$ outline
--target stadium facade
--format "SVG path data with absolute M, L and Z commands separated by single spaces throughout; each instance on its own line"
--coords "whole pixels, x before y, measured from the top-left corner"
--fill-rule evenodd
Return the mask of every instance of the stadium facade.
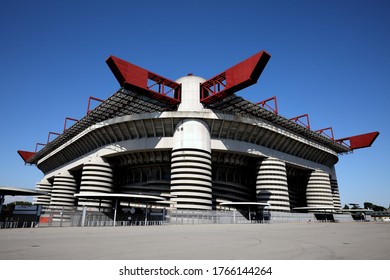
M 26 163 L 35 165 L 45 174 L 35 189 L 48 193 L 36 197 L 36 202 L 49 209 L 57 207 L 70 208 L 87 206 L 105 211 L 112 211 L 113 207 L 141 207 L 147 205 L 157 209 L 201 210 L 205 211 L 236 208 L 240 205 L 255 205 L 260 211 L 265 208 L 271 212 L 295 212 L 299 210 L 311 211 L 320 209 L 341 210 L 341 205 L 335 167 L 339 154 L 347 154 L 354 150 L 371 146 L 380 132 L 373 132 L 334 140 L 332 129 L 311 130 L 308 115 L 287 119 L 279 114 L 275 96 L 255 104 L 239 96 L 237 92 L 256 83 L 270 58 L 268 52 L 262 51 L 208 80 L 191 74 L 173 81 L 111 55 L 106 62 L 120 84 L 119 90 L 90 111 L 80 120 L 66 118 L 63 133 L 50 132 L 46 144 L 37 144 L 35 152 L 17 151 Z M 49 140 L 52 135 L 58 136 L 53 140 Z M 67 128 L 70 121 L 75 122 Z M 44 146 L 40 151 L 37 146 Z

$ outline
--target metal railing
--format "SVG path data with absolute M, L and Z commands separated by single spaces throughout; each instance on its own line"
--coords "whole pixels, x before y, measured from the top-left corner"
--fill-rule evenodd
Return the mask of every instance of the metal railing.
M 169 224 L 240 224 L 263 223 L 268 223 L 269 221 L 268 217 L 264 216 L 263 218 L 250 220 L 242 215 L 239 211 L 230 211 L 208 210 L 171 210 L 166 220 L 169 220 Z

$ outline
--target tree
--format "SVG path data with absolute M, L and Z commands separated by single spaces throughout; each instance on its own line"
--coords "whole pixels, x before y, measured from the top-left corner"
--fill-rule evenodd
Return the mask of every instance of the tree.
M 364 208 L 368 209 L 372 209 L 374 205 L 373 204 L 373 203 L 368 202 L 364 202 Z
M 364 205 L 365 208 L 369 208 L 376 212 L 386 211 L 386 208 L 385 207 L 376 205 L 370 202 L 365 202 Z
M 16 201 L 3 205 L 3 210 L 6 211 L 11 211 L 11 213 L 14 209 L 16 204 L 17 205 L 24 205 L 31 206 L 32 204 L 31 202 L 23 201 Z
M 384 211 L 387 209 L 385 207 L 376 205 L 373 205 L 373 211 L 380 212 Z
M 350 209 L 348 205 L 346 203 L 343 208 L 345 210 L 346 210 Z

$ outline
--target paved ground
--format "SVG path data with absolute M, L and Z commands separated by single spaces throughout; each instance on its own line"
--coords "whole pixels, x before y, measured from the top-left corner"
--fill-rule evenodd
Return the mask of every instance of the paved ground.
M 138 227 L 85 227 L 10 229 L 0 229 L 0 259 L 17 260 L 29 259 L 40 260 L 123 260 L 127 259 L 150 260 L 159 259 L 164 260 L 247 259 L 290 260 L 294 259 L 307 260 L 357 259 L 364 260 L 390 260 L 390 223 L 360 223 L 353 223 L 262 224 L 232 225 L 181 225 Z

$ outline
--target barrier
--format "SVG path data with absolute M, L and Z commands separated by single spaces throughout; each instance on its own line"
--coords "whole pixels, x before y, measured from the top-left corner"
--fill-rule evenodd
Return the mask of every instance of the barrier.
M 88 227 L 139 226 L 159 226 L 171 224 L 258 224 L 304 222 L 320 222 L 313 213 L 291 213 L 270 211 L 265 212 L 253 213 L 251 221 L 248 219 L 248 215 L 239 211 L 229 210 L 170 210 L 166 212 L 166 215 L 161 217 L 164 220 L 153 220 L 153 216 L 151 220 L 146 220 L 140 216 L 139 219 L 117 220 L 114 226 L 113 213 L 88 210 L 76 209 L 44 209 L 38 223 L 34 222 L 27 222 L 23 223 L 23 227 L 55 227 L 68 226 L 75 227 L 84 226 Z M 334 222 L 342 222 L 353 221 L 350 215 L 342 214 L 334 214 Z M 3 222 L 0 226 L 2 228 L 8 228 L 17 227 L 17 222 Z M 126 215 L 120 218 L 128 218 Z
M 0 228 L 17 228 L 18 226 L 18 222 L 0 222 Z

